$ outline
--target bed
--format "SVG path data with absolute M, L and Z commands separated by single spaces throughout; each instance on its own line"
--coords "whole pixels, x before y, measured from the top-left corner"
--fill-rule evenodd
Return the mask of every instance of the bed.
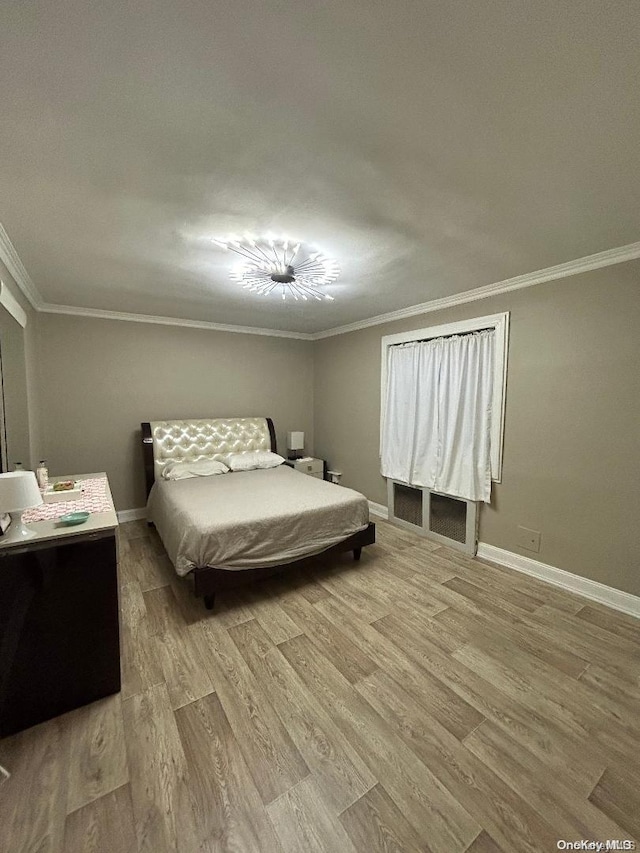
M 246 454 L 261 451 L 277 452 L 273 422 L 268 418 L 231 418 L 146 422 L 141 424 L 148 504 L 148 521 L 155 525 L 178 576 L 193 576 L 196 595 L 203 597 L 207 608 L 212 609 L 217 591 L 246 584 L 282 571 L 299 569 L 319 554 L 327 555 L 351 550 L 356 560 L 360 558 L 362 547 L 375 541 L 375 525 L 369 522 L 367 500 L 358 492 L 310 477 L 285 465 L 277 467 L 171 481 L 162 478 L 165 468 L 177 462 L 226 461 L 231 453 Z

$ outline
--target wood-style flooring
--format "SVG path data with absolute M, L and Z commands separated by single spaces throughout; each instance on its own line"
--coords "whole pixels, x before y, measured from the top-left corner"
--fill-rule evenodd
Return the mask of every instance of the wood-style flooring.
M 475 853 L 555 851 L 558 841 L 640 839 L 640 622 L 524 576 L 451 551 L 384 522 L 378 524 L 378 544 L 363 550 L 361 563 L 346 555 L 295 576 L 286 575 L 245 590 L 221 595 L 210 613 L 173 572 L 155 532 L 138 522 L 120 527 L 123 692 L 1 741 L 0 761 L 13 775 L 0 785 L 0 851 L 12 852 L 110 853 L 222 851 L 272 853 L 410 852 Z

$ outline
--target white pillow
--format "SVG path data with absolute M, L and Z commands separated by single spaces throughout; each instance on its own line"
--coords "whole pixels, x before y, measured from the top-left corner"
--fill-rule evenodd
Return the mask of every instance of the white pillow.
M 206 459 L 201 459 L 203 460 L 168 463 L 163 470 L 162 477 L 166 480 L 175 480 L 228 473 L 229 469 L 225 464 L 219 461 Z
M 256 469 L 265 469 L 277 467 L 285 462 L 285 459 L 279 455 L 270 451 L 258 451 L 252 452 L 230 454 L 226 460 L 232 471 L 246 471 Z

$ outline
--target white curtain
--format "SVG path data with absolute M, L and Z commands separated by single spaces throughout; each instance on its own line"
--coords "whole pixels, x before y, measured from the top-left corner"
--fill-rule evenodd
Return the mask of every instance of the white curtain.
M 381 445 L 381 472 L 383 476 L 471 500 L 490 501 L 491 483 L 491 411 L 493 384 L 494 330 L 389 347 Z

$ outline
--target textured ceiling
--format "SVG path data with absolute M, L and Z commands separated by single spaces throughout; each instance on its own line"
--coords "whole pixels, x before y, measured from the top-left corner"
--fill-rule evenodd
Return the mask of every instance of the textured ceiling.
M 0 218 L 46 302 L 227 323 L 312 332 L 477 287 L 640 239 L 640 98 L 640 6 L 636 0 L 428 2 L 333 0 L 327 2 L 218 0 L 88 3 L 37 0 L 3 4 L 0 40 Z M 247 230 L 283 232 L 313 242 L 339 260 L 343 273 L 331 290 L 336 302 L 295 305 L 250 296 L 227 277 L 229 259 L 209 238 Z

